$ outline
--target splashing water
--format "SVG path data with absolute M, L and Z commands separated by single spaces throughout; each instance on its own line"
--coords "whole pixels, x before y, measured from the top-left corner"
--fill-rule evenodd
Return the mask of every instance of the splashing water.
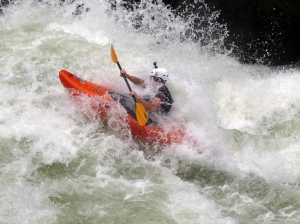
M 228 56 L 223 43 L 228 34 L 225 26 L 216 22 L 218 12 L 213 12 L 200 1 L 201 9 L 198 13 L 191 13 L 188 5 L 175 12 L 158 1 L 154 3 L 142 0 L 139 4 L 125 5 L 121 1 L 114 4 L 104 1 L 18 1 L 3 10 L 3 14 L 0 18 L 0 68 L 0 144 L 0 223 L 236 223 L 299 223 L 299 128 L 300 121 L 299 68 L 273 68 L 255 65 L 243 65 Z M 133 139 L 127 134 L 117 132 L 113 125 L 107 126 L 100 120 L 89 115 L 86 107 L 79 108 L 74 105 L 58 79 L 58 73 L 62 68 L 75 73 L 81 77 L 124 93 L 128 91 L 119 74 L 118 68 L 111 61 L 109 54 L 110 43 L 114 43 L 121 63 L 129 74 L 144 77 L 151 68 L 154 61 L 169 70 L 170 78 L 168 86 L 176 102 L 169 117 L 184 123 L 189 133 L 198 140 L 198 148 L 189 147 L 189 143 L 164 147 L 146 145 Z M 197 154 L 199 148 L 203 154 Z

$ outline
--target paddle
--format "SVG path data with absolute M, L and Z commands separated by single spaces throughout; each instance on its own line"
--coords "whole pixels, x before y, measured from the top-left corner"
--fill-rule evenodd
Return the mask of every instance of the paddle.
M 146 110 L 144 106 L 140 103 L 138 103 L 135 96 L 133 96 L 134 102 L 135 100 L 136 110 L 136 114 L 137 120 L 140 126 L 144 126 L 147 123 L 148 119 L 148 115 Z M 121 66 L 118 60 L 117 55 L 115 51 L 114 47 L 111 43 L 111 58 L 114 63 L 118 63 L 117 64 L 120 70 L 122 70 Z M 126 77 L 124 75 L 123 77 L 130 92 L 131 91 L 133 90 L 131 88 Z

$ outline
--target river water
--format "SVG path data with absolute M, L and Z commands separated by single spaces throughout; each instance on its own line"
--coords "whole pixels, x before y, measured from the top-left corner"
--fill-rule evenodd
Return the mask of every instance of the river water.
M 206 25 L 205 34 L 200 41 L 183 40 L 181 36 L 191 23 L 174 17 L 166 6 L 147 3 L 138 12 L 144 19 L 143 24 L 137 24 L 136 13 L 123 10 L 118 6 L 116 11 L 111 11 L 110 4 L 100 0 L 76 1 L 84 4 L 83 13 L 75 16 L 76 4 L 59 4 L 55 1 L 48 1 L 48 4 L 29 0 L 17 2 L 4 10 L 0 20 L 0 169 L 0 223 L 178 223 L 182 224 L 209 223 L 300 223 L 300 89 L 300 72 L 298 68 L 274 67 L 241 64 L 223 51 L 222 40 L 228 34 L 224 28 L 213 22 L 215 15 L 202 18 Z M 80 109 L 73 103 L 58 79 L 58 73 L 62 68 L 72 72 L 83 78 L 126 93 L 127 87 L 119 75 L 118 67 L 110 60 L 110 43 L 114 45 L 121 64 L 130 74 L 141 77 L 153 68 L 152 62 L 157 61 L 159 66 L 167 68 L 170 74 L 170 80 L 167 84 L 176 102 L 169 116 L 178 122 L 183 123 L 186 129 L 197 141 L 196 146 L 187 142 L 164 147 L 147 145 L 134 139 L 125 133 L 119 133 L 115 125 L 105 125 L 101 120 L 89 115 L 84 105 Z

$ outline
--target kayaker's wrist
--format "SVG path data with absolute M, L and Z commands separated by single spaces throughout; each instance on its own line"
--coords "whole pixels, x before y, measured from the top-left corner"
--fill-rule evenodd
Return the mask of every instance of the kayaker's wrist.
M 135 98 L 139 101 L 140 101 L 140 97 L 136 94 L 135 93 Z

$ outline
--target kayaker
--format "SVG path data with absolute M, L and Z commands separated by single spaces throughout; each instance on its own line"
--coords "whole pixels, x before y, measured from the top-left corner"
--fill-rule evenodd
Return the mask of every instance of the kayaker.
M 156 92 L 152 100 L 147 100 L 139 96 L 135 91 L 132 91 L 128 94 L 131 96 L 135 96 L 138 102 L 142 103 L 145 108 L 148 112 L 156 112 L 159 114 L 167 114 L 170 110 L 172 108 L 173 100 L 171 95 L 166 85 L 165 84 L 168 79 L 168 73 L 166 69 L 162 68 L 157 68 L 157 67 L 151 71 L 150 76 L 150 80 L 155 83 L 155 85 L 153 85 L 158 87 Z M 140 86 L 144 88 L 146 88 L 146 86 L 145 81 L 137 77 L 129 75 L 125 70 L 121 70 L 120 72 L 120 76 L 122 77 L 124 76 L 134 84 Z

